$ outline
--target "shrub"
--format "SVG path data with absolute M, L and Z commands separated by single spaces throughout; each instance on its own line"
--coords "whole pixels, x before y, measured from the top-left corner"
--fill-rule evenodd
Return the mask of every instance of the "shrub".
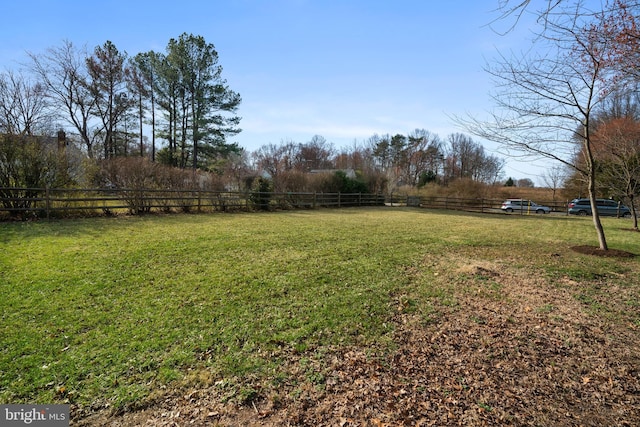
M 11 210 L 11 215 L 15 217 L 20 216 L 32 207 L 34 199 L 39 196 L 37 189 L 48 187 L 64 187 L 71 183 L 68 164 L 62 152 L 58 150 L 57 144 L 53 143 L 49 138 L 43 137 L 8 135 L 2 135 L 0 139 L 0 188 L 14 187 L 10 189 L 4 189 L 0 190 L 3 206 Z
M 333 193 L 368 193 L 369 191 L 367 185 L 364 181 L 357 179 L 348 177 L 344 171 L 337 171 L 332 174 L 325 174 L 317 185 L 320 192 Z
M 176 207 L 188 213 L 194 205 L 193 190 L 200 189 L 221 189 L 222 185 L 217 176 L 207 172 L 187 170 L 151 162 L 147 159 L 142 157 L 122 157 L 98 162 L 93 175 L 93 185 L 103 188 L 116 188 L 122 190 L 122 198 L 127 204 L 131 213 L 145 213 L 150 211 L 151 207 L 161 205 L 166 212 Z
M 255 179 L 253 183 L 252 194 L 251 192 L 250 201 L 255 209 L 264 210 L 269 210 L 272 187 L 271 181 L 262 177 L 258 177 L 260 178 Z

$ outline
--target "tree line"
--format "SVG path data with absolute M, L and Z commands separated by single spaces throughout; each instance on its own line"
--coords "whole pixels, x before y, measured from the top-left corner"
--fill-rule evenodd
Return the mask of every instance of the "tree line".
M 366 140 L 338 150 L 318 134 L 308 141 L 282 141 L 278 144 L 267 143 L 250 154 L 231 140 L 240 131 L 238 111 L 242 98 L 224 81 L 215 46 L 200 36 L 185 33 L 169 41 L 164 52 L 149 51 L 130 56 L 108 41 L 89 52 L 67 41 L 42 53 L 28 53 L 29 62 L 24 70 L 0 72 L 0 182 L 0 186 L 41 186 L 57 184 L 114 185 L 124 180 L 117 177 L 138 172 L 124 168 L 136 162 L 108 163 L 120 158 L 139 157 L 158 164 L 184 170 L 213 172 L 217 177 L 206 180 L 219 182 L 222 175 L 226 178 L 226 186 L 236 188 L 250 186 L 257 177 L 270 180 L 273 188 L 284 191 L 319 190 L 327 185 L 303 174 L 352 169 L 357 175 L 354 179 L 370 191 L 379 192 L 405 185 L 419 186 L 431 183 L 445 184 L 461 178 L 494 185 L 502 178 L 503 159 L 487 154 L 482 146 L 465 134 L 453 134 L 444 139 L 424 129 L 417 129 L 406 135 L 373 135 Z M 52 139 L 41 137 L 56 135 L 58 129 L 65 129 L 65 144 L 79 150 L 65 150 L 65 171 L 52 150 L 36 146 L 38 141 Z M 43 166 L 31 174 L 28 180 L 16 172 L 22 165 L 33 164 L 27 157 L 38 155 Z M 38 185 L 40 175 L 49 177 L 46 183 Z M 137 166 L 141 170 L 158 170 Z
M 0 133 L 11 135 L 53 135 L 56 127 L 66 128 L 75 135 L 84 153 L 91 159 L 110 159 L 122 156 L 147 156 L 153 161 L 159 160 L 173 166 L 205 169 L 218 158 L 241 149 L 228 139 L 239 132 L 240 117 L 235 114 L 241 101 L 240 95 L 229 88 L 222 76 L 222 71 L 214 45 L 206 42 L 203 37 L 185 33 L 174 39 L 170 39 L 164 52 L 149 51 L 130 56 L 108 41 L 97 47 L 90 53 L 68 41 L 43 53 L 28 53 L 30 60 L 25 71 L 3 73 L 0 77 Z M 150 127 L 150 142 L 145 135 L 145 127 Z
M 252 153 L 250 160 L 255 170 L 264 171 L 272 181 L 277 191 L 304 191 L 309 189 L 309 182 L 313 182 L 312 174 L 335 170 L 350 171 L 360 178 L 371 192 L 386 192 L 402 186 L 420 187 L 430 183 L 444 185 L 457 179 L 465 179 L 490 185 L 499 183 L 503 176 L 504 159 L 486 153 L 483 146 L 464 134 L 451 134 L 445 139 L 424 129 L 416 129 L 406 135 L 374 134 L 366 140 L 338 150 L 322 136 L 316 135 L 307 142 L 283 141 L 279 144 L 265 144 Z
M 261 180 L 283 189 L 307 185 L 308 176 L 299 175 L 313 170 L 354 169 L 356 179 L 372 190 L 433 182 L 444 184 L 460 179 L 493 184 L 501 179 L 503 160 L 486 154 L 480 145 L 464 134 L 449 135 L 445 141 L 423 129 L 406 135 L 373 135 L 366 141 L 339 152 L 318 137 L 308 142 L 286 142 L 265 145 L 250 155 L 227 139 L 240 132 L 237 110 L 242 98 L 224 80 L 215 47 L 201 37 L 185 33 L 169 42 L 164 52 L 144 52 L 131 57 L 108 41 L 90 54 L 68 42 L 39 54 L 30 53 L 29 74 L 8 71 L 0 75 L 0 130 L 4 152 L 0 154 L 0 186 L 12 185 L 21 174 L 36 182 L 34 173 L 19 170 L 30 164 L 51 182 L 52 170 L 64 169 L 65 162 L 49 158 L 52 151 L 27 146 L 36 140 L 17 136 L 53 135 L 62 119 L 77 137 L 83 156 L 99 161 L 135 156 L 172 167 L 227 174 L 239 183 L 248 171 Z M 640 149 L 638 101 L 640 78 L 640 3 L 636 0 L 606 0 L 596 7 L 582 0 L 549 1 L 538 14 L 538 30 L 533 33 L 532 49 L 512 56 L 500 53 L 486 65 L 486 71 L 494 78 L 496 107 L 487 120 L 473 117 L 459 120 L 470 134 L 501 144 L 509 153 L 550 159 L 566 167 L 568 183 L 592 200 L 592 210 L 601 250 L 608 247 L 595 204 L 596 197 L 620 197 L 631 206 L 637 230 L 636 200 L 640 190 Z M 531 8 L 530 0 L 500 0 L 501 19 L 514 19 L 514 25 Z M 73 182 L 76 174 L 66 170 L 63 181 Z M 47 157 L 46 161 L 19 158 L 39 155 Z M 152 128 L 150 141 L 144 135 L 145 126 Z

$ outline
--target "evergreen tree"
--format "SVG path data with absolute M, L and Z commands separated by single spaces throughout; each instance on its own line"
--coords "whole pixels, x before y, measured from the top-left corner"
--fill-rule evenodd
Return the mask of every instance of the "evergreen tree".
M 171 39 L 167 48 L 166 64 L 168 72 L 177 77 L 179 98 L 181 102 L 179 111 L 173 111 L 179 116 L 182 130 L 181 152 L 182 166 L 186 166 L 184 161 L 189 156 L 194 169 L 205 166 L 205 161 L 234 152 L 238 153 L 240 149 L 237 145 L 228 143 L 227 138 L 240 132 L 238 126 L 240 119 L 235 113 L 241 101 L 240 95 L 229 88 L 225 80 L 221 78 L 222 68 L 218 63 L 218 54 L 213 44 L 207 43 L 203 37 L 184 33 L 177 39 Z

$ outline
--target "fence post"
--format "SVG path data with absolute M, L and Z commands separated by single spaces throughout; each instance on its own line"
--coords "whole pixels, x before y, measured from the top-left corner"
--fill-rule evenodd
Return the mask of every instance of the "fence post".
M 50 193 L 48 185 L 46 185 L 45 188 L 45 201 L 46 219 L 49 220 L 50 220 Z
M 339 209 L 341 206 L 341 194 L 342 193 L 338 192 L 337 199 L 337 205 Z

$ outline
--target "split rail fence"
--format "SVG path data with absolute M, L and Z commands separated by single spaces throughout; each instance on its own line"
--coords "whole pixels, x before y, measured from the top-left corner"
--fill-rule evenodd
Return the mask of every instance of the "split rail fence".
M 267 193 L 253 192 L 192 190 L 111 189 L 64 189 L 42 188 L 0 188 L 0 218 L 46 218 L 84 216 L 110 215 L 122 213 L 139 214 L 154 212 L 227 212 L 271 210 L 333 208 L 379 206 L 403 206 L 491 213 L 500 211 L 502 199 L 431 197 L 421 197 L 399 194 L 338 193 L 274 192 Z M 554 212 L 566 212 L 566 202 L 543 203 L 551 207 Z M 515 213 L 526 214 L 530 212 L 522 211 Z
M 32 188 L 0 188 L 0 216 L 49 218 L 54 217 L 109 215 L 119 213 L 141 214 L 153 212 L 221 212 L 334 207 L 375 206 L 385 205 L 384 195 L 358 193 L 312 193 L 294 192 L 276 193 L 193 190 L 110 189 L 66 189 Z

